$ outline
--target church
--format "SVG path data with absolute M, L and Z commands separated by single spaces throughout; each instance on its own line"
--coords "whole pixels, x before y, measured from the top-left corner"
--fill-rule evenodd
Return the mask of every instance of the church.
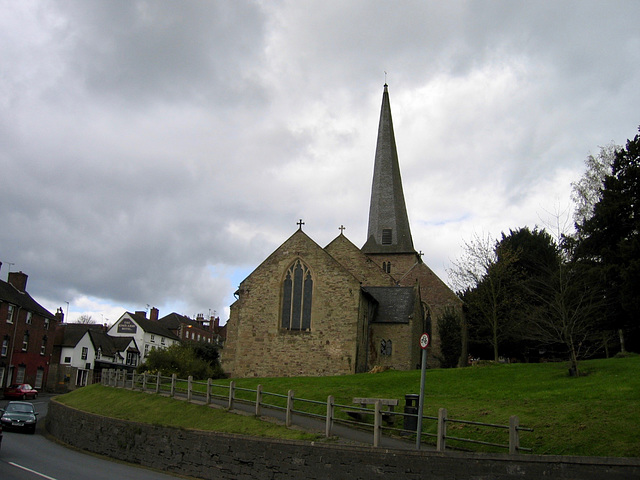
M 370 205 L 367 241 L 359 249 L 342 232 L 324 248 L 303 232 L 303 224 L 267 258 L 240 284 L 236 294 L 237 300 L 231 305 L 225 346 L 222 352 L 222 367 L 231 377 L 322 376 L 368 372 L 377 367 L 405 370 L 420 368 L 421 351 L 419 340 L 422 333 L 429 333 L 431 340 L 428 353 L 428 366 L 438 368 L 439 338 L 435 322 L 449 307 L 461 312 L 461 301 L 425 263 L 414 247 L 405 202 L 394 135 L 388 88 L 385 83 L 380 114 Z

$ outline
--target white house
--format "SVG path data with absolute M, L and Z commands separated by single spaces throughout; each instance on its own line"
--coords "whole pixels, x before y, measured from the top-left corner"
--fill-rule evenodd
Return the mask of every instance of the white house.
M 113 337 L 107 334 L 105 326 L 99 325 L 71 324 L 61 324 L 62 335 L 61 342 L 57 345 L 60 349 L 59 364 L 57 371 L 59 383 L 66 384 L 67 389 L 86 385 L 92 383 L 101 373 L 102 369 L 111 368 L 125 368 L 132 371 L 139 363 L 140 353 L 135 340 L 132 336 L 124 337 L 125 336 Z
M 140 362 L 143 363 L 150 350 L 157 348 L 165 349 L 176 343 L 180 343 L 180 338 L 164 326 L 157 321 L 158 310 L 154 308 L 151 311 L 151 319 L 146 319 L 146 312 L 142 312 L 138 311 L 134 313 L 126 312 L 109 328 L 107 334 L 112 337 L 133 337 L 140 351 Z

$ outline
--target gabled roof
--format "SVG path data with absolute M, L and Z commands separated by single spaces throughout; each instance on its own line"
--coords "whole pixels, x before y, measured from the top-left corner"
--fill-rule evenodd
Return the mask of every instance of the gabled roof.
M 88 331 L 104 331 L 104 327 L 102 325 L 94 324 L 85 324 L 63 323 L 58 326 L 63 330 L 60 346 L 63 347 L 75 347 Z
M 173 312 L 161 318 L 157 322 L 166 328 L 171 330 L 175 330 L 179 329 L 181 324 L 193 325 L 191 326 L 202 328 L 202 325 L 194 320 L 186 316 L 180 314 Z
M 6 302 L 20 307 L 25 310 L 30 311 L 46 318 L 55 319 L 55 315 L 50 312 L 33 299 L 27 292 L 21 292 L 8 282 L 4 281 L 0 281 L 0 301 Z
M 396 286 L 394 287 L 362 287 L 363 292 L 371 297 L 376 302 L 377 307 L 373 323 L 408 323 L 410 320 L 410 316 L 414 313 L 417 300 L 416 291 L 415 287 L 404 287 Z
M 386 285 L 391 286 L 395 285 L 395 281 L 392 276 L 382 270 L 382 268 L 368 257 L 342 233 L 325 247 L 326 251 L 341 264 L 344 268 L 348 270 L 359 280 L 361 284 Z
M 149 320 L 144 316 L 136 313 L 126 312 L 125 314 L 135 321 L 145 332 L 154 334 L 162 336 L 179 341 L 180 339 L 173 333 L 167 328 L 155 320 Z
M 388 90 L 389 85 L 385 84 L 383 94 L 378 133 L 371 196 L 367 240 L 361 251 L 368 254 L 403 253 L 410 253 L 415 251 L 413 244 L 403 191 L 392 120 Z
M 124 352 L 132 341 L 135 346 L 135 341 L 133 337 L 115 337 L 108 335 L 105 331 L 89 330 L 89 335 L 95 349 L 100 349 L 103 355 L 112 357 L 119 352 Z M 139 352 L 137 346 L 132 349 L 130 348 L 131 351 Z

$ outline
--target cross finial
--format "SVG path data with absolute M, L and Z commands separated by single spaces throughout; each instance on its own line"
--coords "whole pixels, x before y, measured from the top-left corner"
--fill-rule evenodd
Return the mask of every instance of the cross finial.
M 421 251 L 418 252 L 420 253 L 418 253 L 420 257 L 421 257 L 425 254 Z
M 347 228 L 342 225 L 339 227 L 339 229 L 341 232 L 342 235 L 343 233 L 343 231 Z
M 299 230 L 302 230 L 302 226 L 305 224 L 302 220 L 301 218 L 299 221 L 299 222 L 295 223 L 299 226 Z

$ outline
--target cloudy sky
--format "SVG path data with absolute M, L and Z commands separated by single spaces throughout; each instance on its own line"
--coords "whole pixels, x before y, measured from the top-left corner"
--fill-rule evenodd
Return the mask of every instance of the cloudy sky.
M 29 274 L 28 292 L 52 312 L 62 306 L 71 322 L 82 313 L 112 324 L 123 312 L 158 307 L 162 316 L 174 311 L 188 315 L 217 313 L 224 323 L 238 283 L 297 229 L 297 219 L 304 219 L 304 230 L 323 247 L 345 226 L 347 238 L 360 247 L 365 241 L 377 126 L 386 72 L 407 205 L 415 246 L 444 281 L 464 242 L 476 234 L 499 236 L 502 231 L 548 223 L 557 212 L 571 212 L 569 185 L 583 174 L 585 157 L 611 142 L 622 144 L 637 133 L 640 117 L 640 4 L 637 0 L 591 1 L 230 1 L 0 0 L 0 242 L 1 280 L 12 270 Z

